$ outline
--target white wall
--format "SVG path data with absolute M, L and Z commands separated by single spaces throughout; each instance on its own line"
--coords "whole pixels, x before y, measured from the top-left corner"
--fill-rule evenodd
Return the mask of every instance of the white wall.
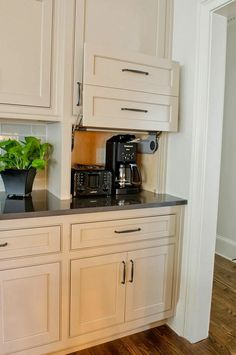
M 228 23 L 227 46 L 226 69 L 225 92 L 224 122 L 223 133 L 221 167 L 221 173 L 220 190 L 219 203 L 216 250 L 217 253 L 231 259 L 236 257 L 236 220 L 235 216 L 236 206 L 236 44 L 235 40 L 236 36 L 236 19 L 233 17 Z

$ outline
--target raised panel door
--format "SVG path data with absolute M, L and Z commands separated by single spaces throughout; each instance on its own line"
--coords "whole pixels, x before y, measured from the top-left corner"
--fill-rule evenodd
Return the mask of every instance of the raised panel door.
M 17 268 L 0 272 L 0 354 L 12 353 L 33 347 L 42 345 L 59 340 L 59 310 L 60 286 L 59 288 L 60 267 L 59 263 L 53 263 L 51 264 L 40 265 L 29 267 Z
M 51 77 L 52 43 L 53 19 L 53 0 L 45 0 L 41 1 L 31 0 L 1 0 L 0 3 L 0 97 L 0 104 L 13 105 L 36 106 L 49 108 L 51 103 L 50 101 Z
M 70 337 L 123 323 L 124 319 L 125 291 L 125 283 L 123 283 L 123 275 L 126 257 L 126 253 L 120 253 L 109 255 L 75 260 L 71 261 L 71 284 L 70 315 Z
M 125 320 L 129 321 L 154 315 L 158 315 L 158 319 L 165 319 L 165 312 L 171 311 L 174 305 L 172 304 L 173 290 L 173 286 L 175 247 L 174 243 L 169 245 L 148 249 L 129 252 L 128 255 L 129 273 L 127 283 L 126 305 Z

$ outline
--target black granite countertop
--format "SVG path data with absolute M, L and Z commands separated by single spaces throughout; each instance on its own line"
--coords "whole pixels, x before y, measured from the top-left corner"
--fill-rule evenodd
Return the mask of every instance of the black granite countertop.
M 33 192 L 31 197 L 23 198 L 8 198 L 4 192 L 0 192 L 0 220 L 8 219 L 25 218 L 73 214 L 77 214 L 93 212 L 124 210 L 144 208 L 183 205 L 187 204 L 186 200 L 166 194 L 157 194 L 147 191 L 142 191 L 138 194 L 130 195 L 123 195 L 106 197 L 74 198 L 71 200 L 61 200 L 57 198 L 52 194 L 46 190 L 33 191 Z

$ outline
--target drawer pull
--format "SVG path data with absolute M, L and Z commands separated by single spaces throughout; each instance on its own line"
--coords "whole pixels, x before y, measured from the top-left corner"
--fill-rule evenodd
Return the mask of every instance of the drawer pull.
M 130 260 L 131 266 L 131 277 L 129 281 L 131 283 L 133 283 L 134 277 L 134 261 L 132 260 Z
M 145 75 L 149 75 L 149 72 L 138 70 L 125 68 L 121 70 L 123 71 L 121 72 L 129 72 L 139 74 Z
M 122 261 L 123 267 L 123 281 L 122 279 L 121 284 L 125 284 L 126 278 L 126 265 L 125 261 Z
M 81 106 L 81 83 L 79 82 L 77 82 L 78 88 L 78 99 L 77 106 Z
M 131 229 L 119 231 L 115 230 L 114 232 L 118 234 L 129 233 L 141 231 L 141 228 L 137 228 L 135 229 Z
M 2 244 L 0 244 L 0 247 L 5 247 L 9 244 L 6 242 Z
M 148 113 L 148 110 L 141 109 L 129 108 L 121 108 L 122 111 L 128 111 L 137 112 Z

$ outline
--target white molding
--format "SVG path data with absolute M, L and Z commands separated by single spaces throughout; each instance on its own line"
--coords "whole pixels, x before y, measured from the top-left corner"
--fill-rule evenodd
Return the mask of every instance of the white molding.
M 198 3 L 197 21 L 197 35 L 194 94 L 193 138 L 191 162 L 190 191 L 188 206 L 188 214 L 186 222 L 185 236 L 186 242 L 183 253 L 182 268 L 182 283 L 180 306 L 174 319 L 172 325 L 175 330 L 193 343 L 208 337 L 211 302 L 214 258 L 215 250 L 220 168 L 224 94 L 225 55 L 221 55 L 226 52 L 226 38 L 227 18 L 213 13 L 232 1 L 222 0 L 205 0 Z
M 220 255 L 224 257 L 229 260 L 231 260 L 234 258 L 236 258 L 236 242 L 230 239 L 220 235 L 217 235 L 216 238 L 216 254 Z

